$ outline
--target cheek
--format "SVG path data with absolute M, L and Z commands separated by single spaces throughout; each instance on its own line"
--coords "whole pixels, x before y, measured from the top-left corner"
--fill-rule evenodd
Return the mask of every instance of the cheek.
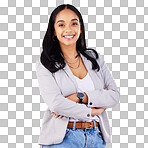
M 80 34 L 80 28 L 76 28 L 76 31 L 79 36 Z
M 57 28 L 56 33 L 58 38 L 61 37 L 62 37 L 62 31 L 58 29 Z
M 61 29 L 57 27 L 55 27 L 56 36 L 57 34 L 58 36 L 61 32 Z
M 77 36 L 79 39 L 80 34 L 80 30 L 77 30 Z

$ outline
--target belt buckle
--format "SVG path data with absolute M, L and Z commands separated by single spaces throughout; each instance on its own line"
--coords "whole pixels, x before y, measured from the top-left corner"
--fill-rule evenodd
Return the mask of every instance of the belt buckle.
M 90 122 L 90 128 L 85 128 L 87 129 L 91 129 L 92 127 L 92 122 Z

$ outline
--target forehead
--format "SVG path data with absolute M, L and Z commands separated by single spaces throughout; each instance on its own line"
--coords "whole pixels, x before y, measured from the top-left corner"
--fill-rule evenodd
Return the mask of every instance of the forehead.
M 55 24 L 58 20 L 62 20 L 67 21 L 72 19 L 77 18 L 79 22 L 79 18 L 76 14 L 76 13 L 69 9 L 65 9 L 61 11 L 56 15 Z

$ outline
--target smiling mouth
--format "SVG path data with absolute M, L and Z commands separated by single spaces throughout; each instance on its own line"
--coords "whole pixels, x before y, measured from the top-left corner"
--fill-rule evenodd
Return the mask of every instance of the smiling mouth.
M 67 35 L 62 37 L 66 38 L 64 39 L 73 39 L 75 35 Z

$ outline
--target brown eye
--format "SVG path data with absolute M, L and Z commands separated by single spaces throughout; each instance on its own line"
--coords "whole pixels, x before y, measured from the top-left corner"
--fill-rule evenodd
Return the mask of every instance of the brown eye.
M 78 25 L 77 23 L 73 23 L 73 24 Z
M 64 25 L 62 24 L 58 25 L 60 26 Z

